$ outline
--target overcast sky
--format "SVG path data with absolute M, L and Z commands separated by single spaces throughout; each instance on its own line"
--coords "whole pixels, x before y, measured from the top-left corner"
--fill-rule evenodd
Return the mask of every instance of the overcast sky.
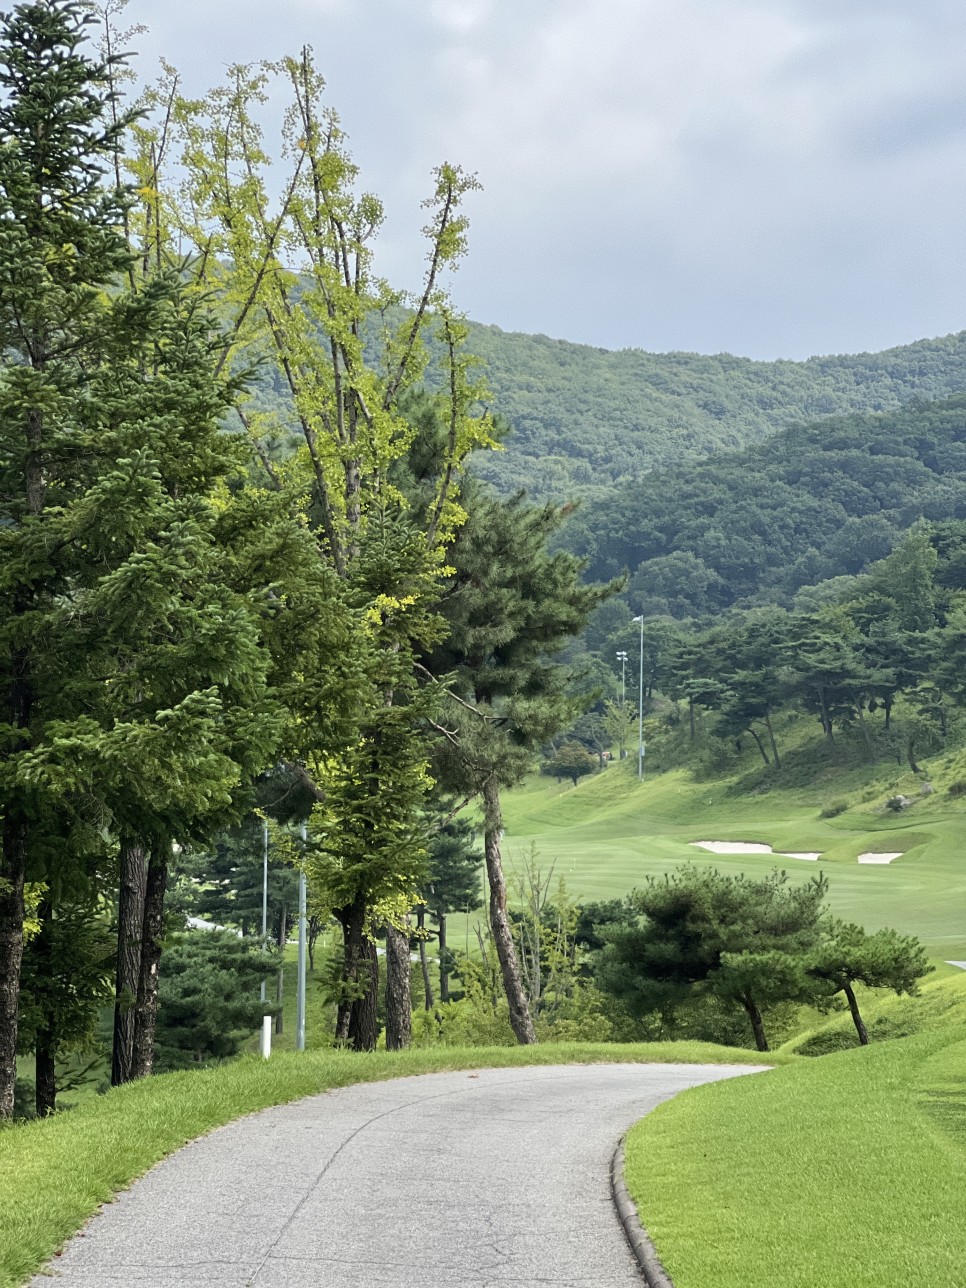
M 445 159 L 477 172 L 484 190 L 470 198 L 471 252 L 453 284 L 456 303 L 475 320 L 606 347 L 734 353 L 765 358 L 873 350 L 966 328 L 966 23 L 961 0 L 130 0 L 125 19 L 151 28 L 134 40 L 140 72 L 150 75 L 161 53 L 179 67 L 192 94 L 218 82 L 229 63 L 275 57 L 311 43 L 368 188 L 382 196 L 390 214 L 378 267 L 397 285 L 416 286 L 420 266 L 419 209 L 434 165 Z

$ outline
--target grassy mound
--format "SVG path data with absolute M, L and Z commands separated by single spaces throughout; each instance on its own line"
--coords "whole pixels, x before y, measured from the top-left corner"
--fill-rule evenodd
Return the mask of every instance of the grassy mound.
M 926 982 L 917 996 L 877 995 L 866 990 L 859 1002 L 872 1042 L 911 1036 L 930 1029 L 966 1026 L 966 972 L 959 971 L 954 975 Z M 784 1052 L 810 1056 L 816 1056 L 859 1046 L 855 1029 L 849 1014 L 840 1014 L 822 1025 L 795 1036 L 781 1048 Z
M 601 1062 L 757 1063 L 757 1053 L 697 1043 L 610 1045 L 580 1044 L 462 1050 L 454 1048 L 361 1055 L 329 1051 L 277 1055 L 267 1062 L 251 1057 L 203 1071 L 168 1074 L 132 1084 L 86 1102 L 67 1114 L 0 1130 L 0 1288 L 15 1288 L 45 1262 L 103 1202 L 190 1139 L 256 1110 L 342 1086 L 416 1074 L 466 1068 Z
M 926 1027 L 916 1036 L 802 1062 L 758 1076 L 694 1089 L 660 1107 L 631 1130 L 626 1147 L 626 1180 L 644 1221 L 677 1288 L 902 1288 L 911 1283 L 928 1283 L 931 1288 L 962 1288 L 966 1249 L 966 1024 Z

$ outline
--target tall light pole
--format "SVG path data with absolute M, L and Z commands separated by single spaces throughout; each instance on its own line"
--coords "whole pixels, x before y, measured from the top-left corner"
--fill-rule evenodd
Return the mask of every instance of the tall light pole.
M 640 623 L 640 659 L 639 682 L 639 729 L 638 752 L 638 775 L 639 781 L 643 781 L 644 742 L 643 737 L 643 668 L 644 646 L 644 616 L 633 617 L 633 622 Z
M 299 906 L 296 1017 L 296 1051 L 305 1051 L 306 969 L 307 926 L 306 919 L 306 879 L 303 865 L 301 866 L 299 872 Z M 304 822 L 300 827 L 300 833 L 303 849 L 303 864 L 307 835 L 307 827 Z
M 625 725 L 624 725 L 626 701 L 626 689 L 625 674 L 628 655 L 626 651 L 619 651 L 615 654 L 621 665 L 622 690 L 621 707 L 621 720 L 620 745 L 619 747 L 621 760 L 625 757 L 624 736 Z

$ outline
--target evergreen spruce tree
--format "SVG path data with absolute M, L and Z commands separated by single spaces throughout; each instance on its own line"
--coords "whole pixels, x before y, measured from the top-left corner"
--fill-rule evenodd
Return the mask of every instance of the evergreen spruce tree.
M 4 355 L 0 386 L 0 712 L 0 811 L 4 817 L 0 871 L 0 1119 L 12 1114 L 24 913 L 24 883 L 42 848 L 40 836 L 60 809 L 57 793 L 26 770 L 29 760 L 59 714 L 47 701 L 50 616 L 57 616 L 66 578 L 62 556 L 78 536 L 64 520 L 95 477 L 100 460 L 89 431 L 95 418 L 97 391 L 89 373 L 100 365 L 102 327 L 112 325 L 114 310 L 101 292 L 127 265 L 127 248 L 118 233 L 124 210 L 120 195 L 102 190 L 101 176 L 116 145 L 118 128 L 105 118 L 108 72 L 80 55 L 89 14 L 80 3 L 24 3 L 4 17 L 0 33 L 0 349 Z
M 452 960 L 447 941 L 447 916 L 454 911 L 470 912 L 481 904 L 481 872 L 483 860 L 478 829 L 470 820 L 458 817 L 446 818 L 456 802 L 440 803 L 439 811 L 446 820 L 441 826 L 431 828 L 428 843 L 428 860 L 426 877 L 421 892 L 423 901 L 417 908 L 417 927 L 422 932 L 427 910 L 437 926 L 439 965 L 439 996 L 442 1003 L 450 1001 L 449 982 Z M 426 955 L 426 943 L 424 935 L 419 942 L 424 981 L 426 1009 L 433 1009 L 433 1000 Z
M 166 865 L 172 839 L 193 840 L 231 815 L 239 787 L 268 760 L 275 732 L 265 688 L 267 660 L 250 583 L 240 587 L 218 531 L 231 497 L 216 495 L 238 460 L 237 444 L 218 429 L 233 387 L 214 378 L 220 345 L 208 314 L 174 270 L 138 276 L 126 232 L 128 198 L 109 181 L 125 124 L 113 107 L 114 66 L 86 57 L 87 8 L 66 0 L 17 7 L 0 32 L 0 326 L 4 356 L 0 387 L 0 691 L 4 696 L 0 807 L 3 817 L 3 862 L 0 871 L 0 1115 L 11 1112 L 25 878 L 43 882 L 55 902 L 71 868 L 99 882 L 111 858 L 103 838 L 113 832 L 121 887 L 114 1076 L 117 1082 L 150 1068 Z

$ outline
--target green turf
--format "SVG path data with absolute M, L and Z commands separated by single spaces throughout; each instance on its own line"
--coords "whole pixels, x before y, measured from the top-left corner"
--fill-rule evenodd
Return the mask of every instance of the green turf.
M 948 973 L 929 977 L 915 996 L 897 996 L 858 987 L 857 992 L 862 1014 L 873 1042 L 913 1035 L 925 1030 L 966 1027 L 966 972 L 949 968 Z M 844 1011 L 836 1016 L 822 1020 L 813 1029 L 795 1034 L 779 1049 L 787 1053 L 817 1055 L 859 1045 L 851 1015 Z
M 545 869 L 552 863 L 578 900 L 620 897 L 646 878 L 687 862 L 756 874 L 781 864 L 794 880 L 805 880 L 819 869 L 830 877 L 830 905 L 840 915 L 872 929 L 887 925 L 921 937 L 933 959 L 966 958 L 966 813 L 962 800 L 950 800 L 942 790 L 941 768 L 937 792 L 900 816 L 881 809 L 885 796 L 899 789 L 914 795 L 920 781 L 886 766 L 828 770 L 809 783 L 765 780 L 759 784 L 735 778 L 706 783 L 697 781 L 685 770 L 674 770 L 637 782 L 634 763 L 626 760 L 571 788 L 537 776 L 505 797 L 505 856 L 510 873 L 534 848 L 538 864 Z M 818 863 L 766 856 L 718 857 L 688 844 L 698 840 L 756 841 L 781 849 L 822 851 Z M 858 865 L 860 852 L 902 850 L 903 857 L 887 866 Z M 851 809 L 832 819 L 820 818 L 822 802 L 843 794 L 852 801 Z M 464 931 L 455 918 L 453 943 Z
M 58 1249 L 100 1205 L 171 1151 L 215 1127 L 262 1108 L 344 1085 L 421 1073 L 464 1068 L 600 1062 L 753 1063 L 756 1053 L 697 1043 L 562 1045 L 521 1048 L 435 1049 L 365 1055 L 328 1051 L 276 1055 L 266 1062 L 254 1055 L 208 1070 L 163 1075 L 126 1086 L 86 1102 L 69 1113 L 0 1130 L 0 1288 L 18 1286 Z
M 644 1221 L 677 1288 L 904 1288 L 915 1283 L 933 1288 L 962 1288 L 966 1280 L 966 1027 L 932 1029 L 915 1036 L 798 1063 L 760 1075 L 697 1088 L 660 1107 L 631 1130 L 626 1145 L 626 1180 Z

